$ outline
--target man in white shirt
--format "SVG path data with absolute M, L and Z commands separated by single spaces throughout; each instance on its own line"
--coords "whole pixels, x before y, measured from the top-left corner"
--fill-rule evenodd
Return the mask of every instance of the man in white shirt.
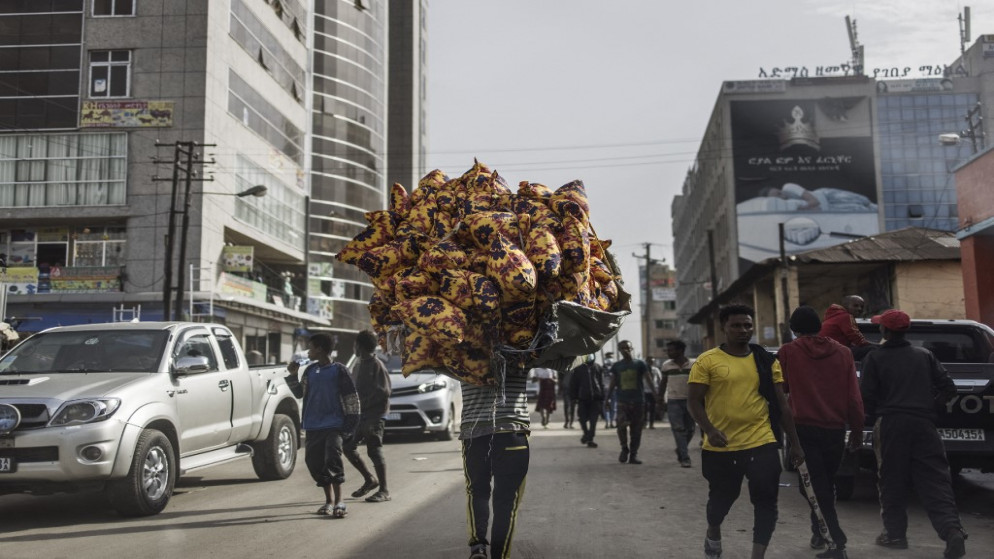
M 657 402 L 655 394 L 660 384 L 662 376 L 660 369 L 655 366 L 656 359 L 649 356 L 646 360 L 649 370 L 649 374 L 644 379 L 644 393 L 646 414 L 645 421 L 649 429 L 654 429 L 654 423 L 657 417 Z M 660 400 L 663 400 L 661 395 Z
M 688 410 L 688 377 L 695 360 L 687 358 L 684 354 L 687 345 L 681 340 L 675 339 L 668 342 L 666 346 L 667 355 L 669 359 L 662 364 L 662 378 L 659 390 L 660 394 L 666 393 L 667 413 L 676 444 L 677 457 L 681 467 L 690 468 L 692 464 L 687 447 L 695 434 L 695 423 Z

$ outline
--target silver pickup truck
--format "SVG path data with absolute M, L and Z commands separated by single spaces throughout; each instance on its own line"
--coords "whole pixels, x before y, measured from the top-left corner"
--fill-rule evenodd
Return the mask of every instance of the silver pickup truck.
M 143 516 L 161 513 L 170 499 L 178 475 L 249 456 L 260 479 L 285 479 L 295 468 L 300 422 L 299 405 L 284 382 L 285 366 L 249 367 L 239 344 L 227 328 L 215 324 L 167 322 L 84 324 L 50 329 L 28 339 L 0 358 L 0 494 L 21 493 L 45 494 L 91 488 L 103 488 L 113 506 L 124 516 Z

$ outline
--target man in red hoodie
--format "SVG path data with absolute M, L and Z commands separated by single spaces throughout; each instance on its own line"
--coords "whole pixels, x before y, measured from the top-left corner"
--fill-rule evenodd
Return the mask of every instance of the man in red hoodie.
M 791 330 L 799 337 L 780 348 L 775 368 L 781 368 L 799 439 L 806 458 L 811 484 L 835 546 L 816 556 L 822 558 L 846 559 L 846 536 L 839 525 L 835 504 L 834 477 L 843 456 L 846 427 L 850 432 L 849 442 L 852 448 L 859 448 L 862 441 L 864 411 L 852 353 L 837 342 L 818 333 L 824 329 L 816 311 L 808 306 L 799 306 L 792 314 L 789 321 Z M 826 544 L 820 533 L 816 517 L 812 510 L 812 530 L 811 547 L 818 550 Z
M 871 345 L 861 333 L 855 323 L 855 318 L 862 316 L 865 306 L 864 300 L 859 295 L 848 295 L 842 299 L 842 305 L 833 304 L 826 310 L 825 317 L 818 335 L 833 339 L 846 347 L 853 348 Z

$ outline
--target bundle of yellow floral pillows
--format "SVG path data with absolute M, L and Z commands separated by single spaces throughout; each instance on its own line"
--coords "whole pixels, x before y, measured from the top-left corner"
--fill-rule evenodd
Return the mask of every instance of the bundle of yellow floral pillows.
M 410 195 L 401 184 L 392 185 L 389 209 L 365 213 L 369 226 L 349 242 L 337 255 L 339 261 L 357 266 L 369 276 L 375 288 L 369 307 L 373 327 L 384 344 L 389 330 L 403 334 L 403 374 L 429 368 L 443 370 L 456 378 L 476 384 L 491 384 L 494 378 L 490 367 L 495 351 L 529 350 L 541 324 L 555 302 L 564 300 L 608 313 L 619 310 L 619 274 L 607 250 L 611 241 L 598 239 L 589 222 L 590 209 L 583 183 L 575 180 L 555 190 L 538 183 L 521 182 L 515 194 L 502 177 L 478 161 L 471 169 L 454 180 L 437 170 L 428 173 Z

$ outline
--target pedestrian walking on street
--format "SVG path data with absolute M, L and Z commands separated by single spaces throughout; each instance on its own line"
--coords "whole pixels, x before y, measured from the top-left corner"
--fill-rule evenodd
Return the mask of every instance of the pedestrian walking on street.
M 675 441 L 677 458 L 681 467 L 690 468 L 692 463 L 688 450 L 689 443 L 693 438 L 696 429 L 696 425 L 688 407 L 688 379 L 694 360 L 685 357 L 686 343 L 678 339 L 667 342 L 666 347 L 667 355 L 669 359 L 662 364 L 660 388 L 659 393 L 661 398 L 666 394 L 666 410 Z
M 778 514 L 777 504 L 781 466 L 776 437 L 782 427 L 791 442 L 790 459 L 796 464 L 803 463 L 804 457 L 782 387 L 783 377 L 773 369 L 774 357 L 761 346 L 750 343 L 754 332 L 754 309 L 745 305 L 727 305 L 720 310 L 719 319 L 725 342 L 699 356 L 691 369 L 688 388 L 689 410 L 705 434 L 702 456 L 702 473 L 710 486 L 706 512 L 708 527 L 704 542 L 705 557 L 712 559 L 721 557 L 721 524 L 740 493 L 743 478 L 748 479 L 749 492 L 754 511 L 752 559 L 763 559 L 775 527 Z
M 603 415 L 605 423 L 605 428 L 611 429 L 615 427 L 615 421 L 617 402 L 616 397 L 616 393 L 609 392 L 605 392 Z M 612 376 L 611 369 L 615 361 L 613 352 L 605 352 L 602 367 L 604 377 L 601 381 L 605 387 L 610 385 Z
M 503 396 L 495 386 L 479 386 L 466 383 L 461 384 L 463 403 L 459 437 L 461 441 L 468 502 L 467 519 L 471 552 L 470 559 L 488 559 L 488 546 L 493 559 L 504 559 L 510 556 L 511 543 L 519 505 L 523 496 L 530 455 L 529 444 L 530 422 L 526 390 L 527 370 L 507 368 Z M 492 504 L 493 519 L 489 540 L 486 535 Z
M 573 369 L 569 387 L 572 399 L 577 403 L 577 414 L 582 432 L 581 444 L 585 444 L 590 448 L 597 448 L 598 444 L 594 441 L 598 419 L 601 413 L 604 397 L 603 370 L 595 361 L 594 355 L 589 355 L 585 362 Z
M 355 386 L 346 366 L 330 359 L 333 346 L 332 338 L 325 334 L 315 334 L 309 338 L 307 357 L 311 361 L 298 381 L 299 362 L 293 361 L 288 364 L 287 384 L 295 396 L 303 400 L 302 427 L 306 433 L 305 442 L 305 463 L 316 484 L 324 490 L 325 504 L 316 512 L 338 518 L 344 518 L 348 512 L 342 498 L 341 486 L 345 480 L 342 456 L 344 442 L 355 436 L 360 416 L 360 405 Z
M 655 366 L 654 358 L 648 357 L 646 361 L 649 373 L 644 380 L 644 388 L 645 414 L 644 423 L 649 429 L 653 429 L 657 414 L 657 403 L 656 394 L 659 393 L 660 380 L 662 375 L 658 367 Z M 662 400 L 662 396 L 660 396 L 660 401 Z
M 834 340 L 818 335 L 822 325 L 817 311 L 808 306 L 799 306 L 791 315 L 789 321 L 790 328 L 798 337 L 780 348 L 774 370 L 781 369 L 790 407 L 809 473 L 810 483 L 827 526 L 833 545 L 815 556 L 822 559 L 846 559 L 847 536 L 840 527 L 835 506 L 835 475 L 844 454 L 846 429 L 848 425 L 850 449 L 859 450 L 862 440 L 864 411 L 853 358 L 851 351 Z M 816 513 L 812 509 L 810 546 L 814 549 L 823 549 L 827 543 L 823 538 Z M 800 482 L 801 496 L 806 496 Z
M 608 389 L 608 394 L 615 393 L 618 405 L 615 420 L 621 448 L 619 463 L 642 464 L 638 457 L 641 440 L 644 416 L 644 394 L 643 390 L 649 371 L 645 362 L 632 358 L 633 347 L 631 341 L 621 341 L 618 348 L 623 358 L 611 366 L 611 379 Z
M 861 389 L 867 416 L 876 417 L 873 433 L 878 467 L 880 504 L 884 530 L 876 540 L 878 545 L 894 549 L 907 549 L 907 512 L 908 488 L 913 485 L 939 537 L 946 542 L 944 558 L 964 557 L 966 534 L 962 526 L 955 501 L 949 467 L 942 441 L 935 427 L 936 407 L 944 405 L 956 395 L 956 387 L 941 364 L 929 350 L 913 345 L 904 337 L 910 326 L 910 316 L 901 310 L 889 310 L 872 318 L 872 322 L 879 325 L 884 340 L 880 347 L 866 356 L 862 364 Z
M 576 414 L 577 403 L 571 394 L 570 387 L 572 376 L 572 370 L 558 371 L 558 390 L 562 398 L 564 415 L 564 428 L 568 429 L 572 429 Z
M 543 428 L 548 428 L 551 413 L 556 410 L 556 378 L 557 374 L 554 370 L 546 368 L 535 368 L 531 370 L 531 379 L 538 382 L 539 388 L 536 404 L 535 411 L 539 412 L 541 417 L 541 424 Z
M 363 330 L 358 333 L 354 346 L 358 359 L 353 371 L 353 376 L 360 402 L 361 416 L 356 436 L 344 444 L 344 452 L 347 459 L 363 476 L 364 482 L 362 486 L 351 494 L 353 498 L 360 498 L 378 487 L 378 492 L 364 499 L 368 502 L 383 502 L 391 500 L 387 482 L 386 466 L 383 451 L 383 441 L 386 416 L 389 410 L 389 401 L 391 390 L 389 374 L 382 361 L 374 355 L 377 344 L 377 337 L 371 330 Z M 359 442 L 364 442 L 367 454 L 375 470 L 375 477 L 370 471 L 358 451 Z

